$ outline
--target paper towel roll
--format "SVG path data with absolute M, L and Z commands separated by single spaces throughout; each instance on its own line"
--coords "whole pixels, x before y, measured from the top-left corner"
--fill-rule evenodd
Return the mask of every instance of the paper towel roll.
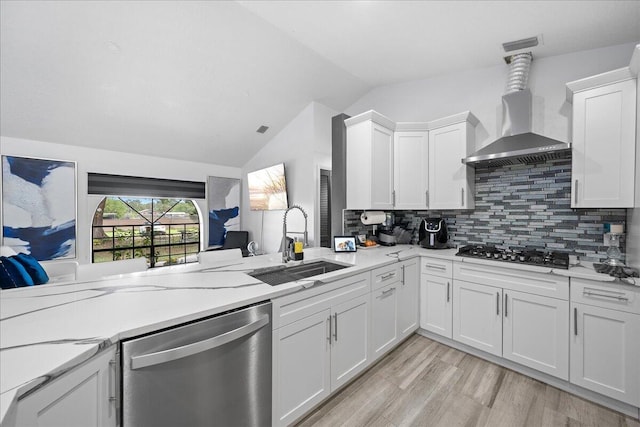
M 366 211 L 361 214 L 360 220 L 361 219 L 362 224 L 367 225 L 381 224 L 385 221 L 386 217 L 385 212 L 381 211 Z

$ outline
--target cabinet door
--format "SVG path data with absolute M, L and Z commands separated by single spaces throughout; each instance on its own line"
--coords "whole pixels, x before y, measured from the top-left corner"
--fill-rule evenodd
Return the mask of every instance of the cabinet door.
M 402 281 L 400 282 L 398 296 L 398 334 L 400 340 L 413 333 L 418 328 L 418 312 L 419 290 L 419 276 L 418 259 L 414 259 L 409 261 L 404 262 L 402 266 Z
M 369 307 L 369 295 L 363 295 L 331 308 L 333 314 L 331 358 L 331 384 L 333 390 L 343 385 L 364 369 L 368 365 Z
M 330 394 L 331 387 L 330 380 L 330 347 L 329 322 L 331 310 L 327 309 L 273 331 L 273 426 L 288 425 Z
M 398 313 L 397 314 L 398 287 L 401 286 L 399 282 L 394 282 L 376 290 L 372 294 L 371 355 L 374 360 L 381 356 L 394 346 L 398 341 L 398 329 L 397 325 Z
M 498 356 L 502 356 L 502 289 L 495 287 L 455 280 L 453 286 L 453 339 L 479 349 Z
M 115 359 L 115 347 L 95 357 L 79 367 L 65 374 L 40 390 L 19 401 L 16 416 L 16 426 L 83 426 L 116 427 L 116 411 L 114 403 L 110 401 L 110 397 L 115 397 L 115 369 L 109 362 Z
M 346 208 L 351 209 L 393 209 L 393 134 L 392 130 L 370 120 L 368 120 L 347 126 L 346 161 Z
M 461 159 L 467 156 L 469 124 L 463 122 L 429 131 L 428 168 L 428 184 L 429 188 L 428 201 L 428 209 L 470 209 L 474 208 L 473 184 L 475 175 L 474 169 L 462 164 Z
M 371 151 L 371 194 L 371 209 L 393 209 L 393 190 L 394 186 L 393 179 L 393 131 L 392 131 L 373 122 L 372 130 Z
M 632 405 L 640 406 L 640 328 L 640 315 L 576 303 L 571 304 L 570 382 Z
M 545 297 L 504 289 L 503 336 L 503 357 L 565 380 L 569 379 L 569 305 L 568 301 Z
M 439 277 L 427 274 L 423 274 L 421 278 L 420 297 L 420 327 L 431 332 L 444 336 L 448 338 L 452 338 L 452 304 L 451 299 L 453 291 L 451 288 L 452 279 Z
M 427 204 L 426 200 L 428 188 L 428 131 L 396 131 L 394 137 L 394 209 L 427 209 Z
M 572 207 L 594 207 L 629 208 L 634 206 L 634 181 L 636 114 L 636 80 L 632 79 L 576 93 L 573 99 L 572 188 Z

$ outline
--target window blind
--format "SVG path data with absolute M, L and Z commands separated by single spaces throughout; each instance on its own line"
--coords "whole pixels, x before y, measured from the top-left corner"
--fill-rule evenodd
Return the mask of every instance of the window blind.
M 140 177 L 92 173 L 88 173 L 88 193 L 92 194 L 110 196 L 125 196 L 167 198 L 196 199 L 206 199 L 205 182 L 172 180 L 166 179 Z

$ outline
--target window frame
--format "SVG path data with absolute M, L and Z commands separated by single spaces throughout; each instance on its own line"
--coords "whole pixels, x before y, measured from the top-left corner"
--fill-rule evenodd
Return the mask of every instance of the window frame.
M 96 254 L 111 253 L 111 258 L 99 262 L 140 257 L 140 253 L 146 258 L 150 268 L 159 268 L 165 266 L 176 265 L 197 262 L 197 253 L 201 250 L 203 229 L 201 213 L 196 201 L 188 198 L 112 196 L 104 196 L 98 204 L 91 220 L 91 262 L 96 264 Z M 146 221 L 142 224 L 108 225 L 95 225 L 96 219 L 103 201 L 110 198 L 118 199 L 137 215 L 136 219 Z M 174 223 L 172 218 L 169 224 L 160 222 L 164 217 L 182 202 L 188 202 L 192 204 L 198 217 L 197 221 L 190 220 Z M 125 199 L 150 200 L 151 214 L 149 218 L 131 206 Z M 175 203 L 154 220 L 156 203 L 159 199 L 168 199 Z M 104 233 L 106 237 L 96 237 L 96 228 L 105 231 L 111 229 L 110 246 L 96 249 L 96 240 L 100 238 L 104 242 L 109 240 L 108 234 Z M 115 242 L 118 238 L 116 230 L 131 229 L 122 237 L 129 237 L 131 241 L 130 245 L 122 245 L 122 242 Z M 197 228 L 195 235 L 195 240 L 190 239 L 187 227 Z M 140 230 L 140 227 L 150 227 L 148 234 L 140 232 L 136 233 L 136 229 Z M 155 232 L 155 228 L 160 225 L 166 228 L 166 233 Z M 148 243 L 136 244 L 139 238 L 150 239 Z M 172 238 L 179 234 L 181 239 L 177 242 L 172 242 Z M 177 256 L 181 256 L 182 262 L 171 262 Z M 178 251 L 173 253 L 172 248 L 183 247 Z M 168 251 L 162 255 L 159 251 L 163 249 Z M 167 239 L 167 243 L 158 243 L 163 239 Z M 182 228 L 182 231 L 172 232 L 177 228 Z M 196 255 L 190 260 L 189 255 Z M 118 257 L 118 253 L 126 254 Z M 166 258 L 169 262 L 161 262 Z

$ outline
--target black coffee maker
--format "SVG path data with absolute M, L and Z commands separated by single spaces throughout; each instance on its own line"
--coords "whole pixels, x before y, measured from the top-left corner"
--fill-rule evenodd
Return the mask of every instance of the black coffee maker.
M 442 249 L 449 248 L 448 241 L 448 233 L 445 220 L 440 218 L 435 218 L 433 219 L 426 219 L 422 220 L 419 230 L 419 242 L 422 247 L 432 249 Z

